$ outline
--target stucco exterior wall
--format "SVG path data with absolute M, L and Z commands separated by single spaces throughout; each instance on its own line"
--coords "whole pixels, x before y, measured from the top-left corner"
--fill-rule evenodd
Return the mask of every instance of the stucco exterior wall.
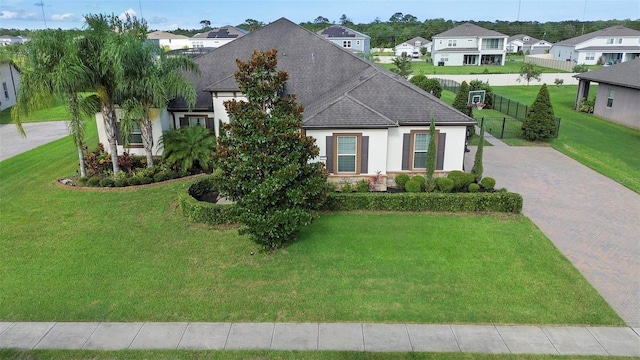
M 168 112 L 164 109 L 160 111 L 158 116 L 152 122 L 152 130 L 154 142 L 152 149 L 153 155 L 162 155 L 162 150 L 160 146 L 160 139 L 164 132 L 170 129 L 170 118 Z M 103 144 L 106 151 L 110 152 L 109 142 L 105 130 L 105 125 L 103 119 L 102 113 L 96 113 L 96 121 L 99 139 L 99 143 Z M 118 154 L 122 154 L 125 150 L 131 154 L 143 156 L 145 155 L 145 150 L 141 147 L 132 147 L 126 150 L 122 145 L 118 145 L 117 148 Z M 120 111 L 117 111 L 118 118 L 120 119 L 121 115 Z
M 1 111 L 15 105 L 17 98 L 17 93 L 19 89 L 20 79 L 20 73 L 12 66 L 8 64 L 2 64 L 0 67 L 0 111 Z M 5 93 L 4 86 L 6 86 L 6 91 Z
M 326 137 L 331 136 L 335 133 L 356 133 L 369 137 L 368 170 L 366 174 L 375 175 L 378 170 L 385 175 L 387 171 L 387 153 L 388 147 L 387 143 L 388 129 L 332 129 L 330 130 L 307 130 L 306 134 L 316 139 L 316 145 L 320 148 L 318 161 L 325 162 L 327 154 L 326 143 Z M 402 147 L 400 147 L 399 152 L 402 153 Z
M 442 133 L 446 134 L 445 152 L 445 156 L 442 170 L 437 170 L 437 172 L 447 172 L 455 170 L 462 170 L 464 161 L 464 149 L 466 138 L 466 126 L 436 126 L 436 130 Z M 429 128 L 422 126 L 403 126 L 389 129 L 387 161 L 387 172 L 402 172 L 402 160 L 403 134 L 409 133 L 413 130 L 424 130 Z
M 594 109 L 594 115 L 607 119 L 613 122 L 639 129 L 640 129 L 640 90 L 605 84 L 599 84 Z M 612 107 L 607 107 L 608 94 L 611 89 L 615 90 Z

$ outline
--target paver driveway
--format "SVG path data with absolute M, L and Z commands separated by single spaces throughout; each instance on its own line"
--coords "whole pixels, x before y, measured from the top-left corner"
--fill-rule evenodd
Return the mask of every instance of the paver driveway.
M 549 147 L 509 147 L 497 139 L 487 138 L 494 146 L 484 148 L 484 175 L 497 178 L 497 187 L 505 187 L 510 190 L 522 194 L 524 201 L 523 213 L 531 219 L 599 292 L 629 326 L 640 327 L 640 195 Z

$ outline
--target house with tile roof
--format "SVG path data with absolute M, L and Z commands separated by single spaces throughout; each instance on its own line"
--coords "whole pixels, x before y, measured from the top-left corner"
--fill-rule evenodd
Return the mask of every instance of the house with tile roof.
M 286 71 L 289 75 L 284 94 L 295 94 L 299 103 L 305 106 L 301 130 L 315 139 L 320 151 L 318 160 L 325 163 L 331 179 L 336 182 L 353 181 L 380 176 L 391 184 L 398 173 L 421 174 L 425 172 L 430 118 L 432 113 L 436 121 L 437 173 L 442 175 L 454 170 L 462 170 L 465 153 L 466 127 L 475 125 L 475 121 L 427 92 L 415 86 L 396 74 L 358 56 L 346 49 L 328 42 L 325 38 L 307 30 L 289 20 L 282 18 L 260 29 L 194 59 L 201 72 L 187 75 L 197 88 L 198 98 L 195 107 L 189 110 L 183 99 L 172 100 L 153 126 L 165 130 L 187 126 L 206 126 L 219 136 L 219 122 L 229 122 L 229 117 L 224 107 L 225 100 L 245 100 L 234 77 L 237 67 L 235 59 L 249 60 L 255 48 L 262 51 L 277 49 L 278 70 Z M 102 123 L 98 121 L 101 142 L 107 142 Z
M 594 65 L 599 62 L 603 64 L 611 64 L 625 62 L 640 57 L 640 31 L 630 29 L 620 25 L 617 25 L 569 39 L 561 41 L 552 45 L 550 52 L 555 60 L 564 60 L 573 62 L 579 64 Z
M 242 37 L 248 33 L 246 30 L 228 25 L 218 28 L 214 28 L 209 31 L 194 35 L 191 39 L 191 48 L 216 48 Z
M 441 66 L 456 66 L 469 65 L 473 66 L 488 65 L 504 65 L 506 57 L 506 49 L 508 36 L 495 31 L 486 29 L 470 23 L 465 23 L 449 30 L 433 36 L 432 57 L 434 64 Z
M 578 110 L 583 99 L 589 98 L 589 87 L 591 82 L 599 83 L 597 93 L 595 97 L 596 101 L 594 107 L 594 115 L 604 118 L 613 122 L 640 129 L 640 77 L 640 58 L 613 65 L 596 70 L 574 75 L 579 81 L 578 89 L 576 98 L 575 109 Z
M 332 25 L 316 33 L 339 46 L 354 52 L 360 52 L 366 54 L 370 53 L 370 37 L 367 35 L 341 25 Z
M 153 42 L 157 44 L 166 50 L 186 49 L 191 47 L 191 39 L 187 36 L 174 34 L 163 31 L 154 31 L 147 34 L 147 41 Z
M 516 53 L 520 52 L 523 54 L 531 55 L 544 54 L 551 48 L 551 43 L 544 40 L 540 40 L 529 36 L 524 34 L 519 34 L 508 37 L 507 42 L 507 53 Z
M 425 48 L 427 52 L 431 52 L 431 48 L 432 42 L 428 40 L 421 37 L 415 37 L 403 42 L 395 47 L 395 56 L 401 56 L 404 52 L 408 57 L 417 52 L 421 57 L 421 49 Z

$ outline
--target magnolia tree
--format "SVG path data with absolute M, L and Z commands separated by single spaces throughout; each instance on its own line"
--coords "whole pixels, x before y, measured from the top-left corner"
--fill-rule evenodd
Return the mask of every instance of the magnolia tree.
M 276 49 L 265 52 L 256 50 L 249 61 L 236 60 L 239 69 L 235 72 L 235 79 L 248 101 L 231 100 L 224 103 L 231 122 L 222 126 L 214 159 L 215 179 L 220 192 L 236 202 L 240 212 L 240 221 L 243 226 L 242 232 L 250 235 L 255 242 L 270 250 L 275 249 L 294 239 L 300 226 L 310 224 L 315 217 L 315 210 L 319 209 L 327 195 L 326 188 L 327 174 L 323 164 L 311 161 L 318 156 L 319 150 L 313 138 L 305 136 L 301 131 L 303 107 L 297 103 L 294 95 L 282 96 L 288 74 L 277 70 Z

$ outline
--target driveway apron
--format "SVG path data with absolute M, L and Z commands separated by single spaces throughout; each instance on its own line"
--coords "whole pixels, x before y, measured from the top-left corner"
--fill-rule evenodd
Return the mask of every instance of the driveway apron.
M 496 146 L 484 147 L 484 175 L 494 177 L 497 181 L 496 187 L 505 187 L 511 191 L 520 193 L 524 199 L 523 214 L 530 218 L 599 292 L 626 323 L 632 327 L 640 327 L 640 195 L 549 147 L 511 147 L 492 137 L 487 137 Z

